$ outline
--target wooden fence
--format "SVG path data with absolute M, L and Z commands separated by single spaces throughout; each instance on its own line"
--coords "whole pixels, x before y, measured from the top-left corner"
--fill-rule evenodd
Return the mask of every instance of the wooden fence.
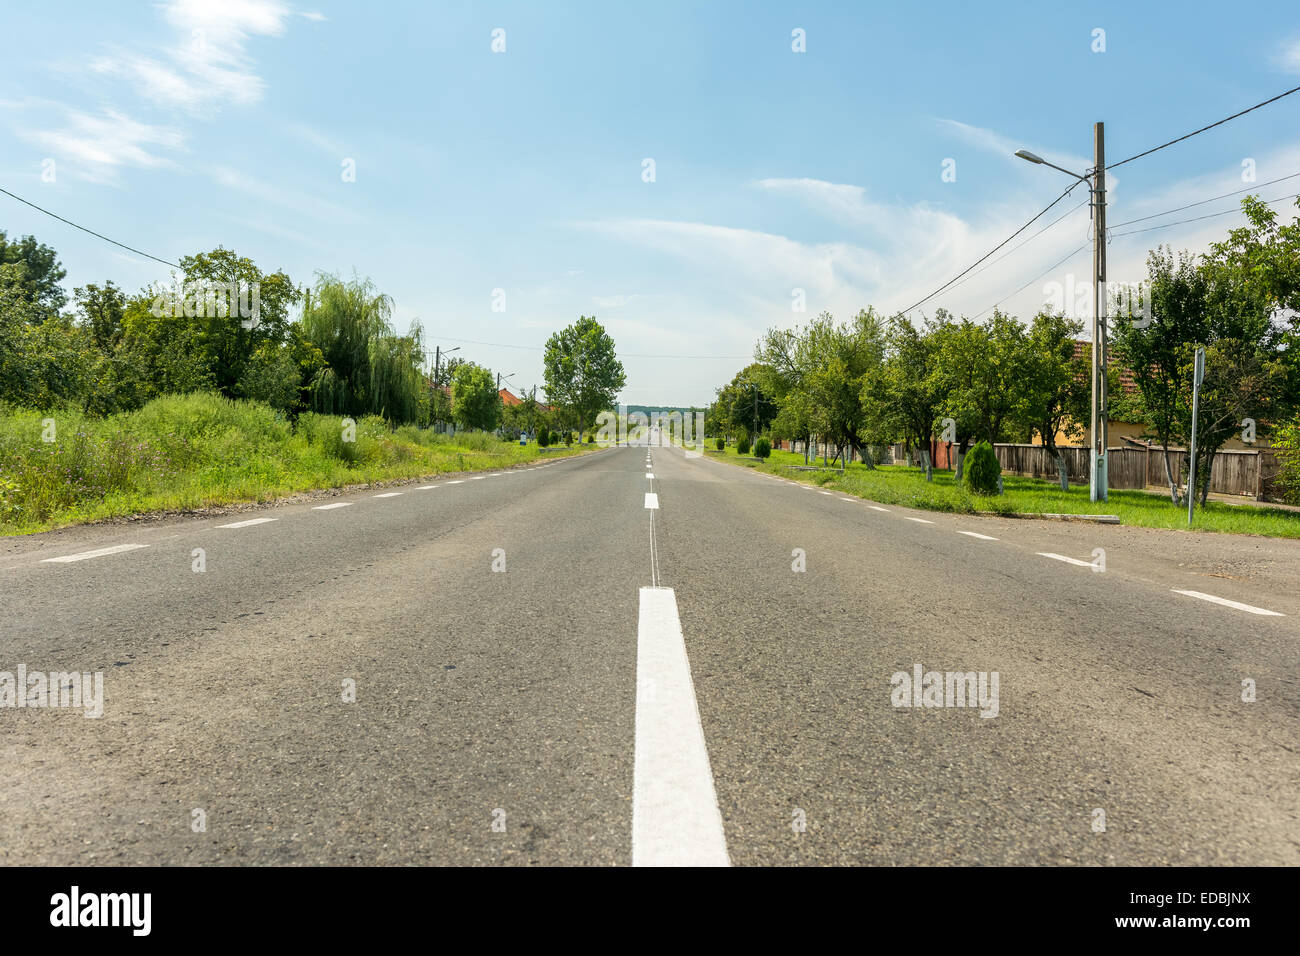
M 1265 501 L 1274 490 L 1274 480 L 1279 469 L 1276 457 L 1269 449 L 1232 449 L 1218 451 L 1211 465 L 1210 492 L 1253 497 Z M 1109 448 L 1108 483 L 1111 488 L 1123 489 L 1168 486 L 1163 451 L 1159 446 L 1143 447 L 1126 446 Z M 1058 477 L 1056 462 L 1041 445 L 997 444 L 995 449 L 1004 471 L 1052 480 Z M 1088 479 L 1089 448 L 1070 446 L 1059 449 L 1065 458 L 1071 482 L 1087 483 Z M 1186 448 L 1170 448 L 1170 464 L 1180 485 L 1186 482 Z

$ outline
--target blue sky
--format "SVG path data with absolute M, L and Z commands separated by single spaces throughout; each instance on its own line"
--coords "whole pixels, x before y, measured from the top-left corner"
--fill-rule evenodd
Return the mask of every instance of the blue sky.
M 1065 176 L 1010 156 L 1021 145 L 1080 172 L 1091 163 L 1093 121 L 1106 122 L 1108 161 L 1129 156 L 1300 84 L 1300 17 L 1294 4 L 1118 3 L 1066 9 L 1047 4 L 677 3 L 281 3 L 276 0 L 173 0 L 155 3 L 42 3 L 6 8 L 0 103 L 0 185 L 53 211 L 166 260 L 223 245 L 304 283 L 318 270 L 368 276 L 394 298 L 399 328 L 419 320 L 429 341 L 509 374 L 520 388 L 542 383 L 541 348 L 550 333 L 582 314 L 595 314 L 613 334 L 629 374 L 623 400 L 643 404 L 703 403 L 742 366 L 765 327 L 794 325 L 825 309 L 844 319 L 867 304 L 888 312 L 908 306 L 980 257 L 1069 185 Z M 1116 171 L 1111 187 L 1110 225 L 1244 188 L 1243 163 L 1252 161 L 1256 184 L 1300 172 L 1300 93 Z M 1027 319 L 1044 299 L 1046 283 L 1087 282 L 1087 207 L 926 305 L 975 316 L 997 304 Z M 168 269 L 89 237 L 0 195 L 0 230 L 34 235 L 59 250 L 71 286 L 109 278 L 132 289 L 166 278 Z M 1111 240 L 1111 278 L 1141 279 L 1146 250 L 1156 242 L 1198 250 L 1240 220 L 1235 214 Z M 1142 226 L 1235 208 L 1232 197 Z M 1258 189 L 1266 200 L 1300 191 L 1299 177 Z M 1081 188 L 1039 224 L 1084 201 Z M 792 51 L 793 30 L 804 30 L 807 52 Z M 505 52 L 492 52 L 493 30 L 504 29 Z M 794 289 L 803 289 L 807 313 L 793 311 Z M 343 161 L 355 160 L 355 182 L 343 181 Z M 654 160 L 654 182 L 643 180 L 644 159 Z M 951 158 L 956 181 L 940 175 Z

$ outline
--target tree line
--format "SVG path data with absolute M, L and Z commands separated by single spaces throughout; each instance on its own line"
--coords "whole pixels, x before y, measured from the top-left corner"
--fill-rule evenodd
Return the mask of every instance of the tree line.
M 71 405 L 92 416 L 131 411 L 162 395 L 207 391 L 268 404 L 291 420 L 306 411 L 358 417 L 375 414 L 393 424 L 440 425 L 500 432 L 510 438 L 558 429 L 581 434 L 601 409 L 610 407 L 626 380 L 611 338 L 594 318 L 584 316 L 551 337 L 545 351 L 545 400 L 538 400 L 536 387 L 517 405 L 503 405 L 493 370 L 457 356 L 432 364 L 417 322 L 402 334 L 393 325 L 393 301 L 366 279 L 319 273 L 311 285 L 299 287 L 281 270 L 266 272 L 249 259 L 223 247 L 180 259 L 169 284 L 129 293 L 110 280 L 74 288 L 70 302 L 61 283 L 67 274 L 54 250 L 30 236 L 11 240 L 0 230 L 0 404 L 43 409 Z
M 943 309 L 916 323 L 900 315 L 886 317 L 867 307 L 846 323 L 825 312 L 801 327 L 768 329 L 756 344 L 755 361 L 718 390 L 705 422 L 712 434 L 826 442 L 873 465 L 870 447 L 900 443 L 920 453 L 929 474 L 929 450 L 937 439 L 953 442 L 959 476 L 965 451 L 974 442 L 1041 442 L 1057 462 L 1062 487 L 1068 487 L 1065 456 L 1057 444 L 1085 441 L 1091 395 L 1091 345 L 1076 346 L 1085 326 L 1061 310 L 1042 310 L 1027 323 L 996 309 L 986 323 L 955 317 Z M 1300 217 L 1283 224 L 1269 206 L 1250 196 L 1242 203 L 1248 222 L 1199 256 L 1157 248 L 1149 253 L 1143 296 L 1112 300 L 1108 309 L 1111 359 L 1106 370 L 1110 420 L 1141 423 L 1164 452 L 1171 499 L 1180 501 L 1180 482 L 1189 462 L 1169 449 L 1190 444 L 1193 358 L 1198 346 L 1207 352 L 1197 425 L 1197 493 L 1205 500 L 1213 456 L 1235 435 L 1272 439 L 1284 466 L 1283 483 L 1294 496 L 1300 493 Z M 1131 376 L 1132 388 L 1122 388 L 1121 369 Z

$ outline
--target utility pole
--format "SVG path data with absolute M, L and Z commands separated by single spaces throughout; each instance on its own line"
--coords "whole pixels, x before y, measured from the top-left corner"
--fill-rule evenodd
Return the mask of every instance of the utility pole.
M 1196 439 L 1199 398 L 1199 388 L 1203 381 L 1205 352 L 1203 348 L 1197 348 L 1194 357 L 1194 381 L 1192 422 L 1189 453 L 1189 476 L 1187 489 L 1188 505 L 1188 525 L 1192 525 L 1193 511 L 1196 493 Z
M 1106 391 L 1106 349 L 1107 343 L 1106 316 L 1108 304 L 1106 286 L 1106 237 L 1105 228 L 1106 196 L 1105 192 L 1104 123 L 1096 122 L 1094 128 L 1093 220 L 1094 230 L 1094 312 L 1092 330 L 1091 440 L 1090 501 L 1108 501 L 1108 403 Z

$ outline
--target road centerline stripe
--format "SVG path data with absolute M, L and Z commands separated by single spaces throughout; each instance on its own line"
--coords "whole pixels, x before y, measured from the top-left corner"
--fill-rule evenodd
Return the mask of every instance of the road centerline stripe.
M 42 559 L 41 563 L 70 563 L 94 558 L 148 547 L 148 545 L 140 544 L 124 544 L 122 545 L 112 546 L 74 554 L 46 559 Z
M 725 837 L 674 593 L 670 588 L 641 587 L 639 603 L 635 721 L 632 866 L 729 866 Z
M 645 493 L 644 506 L 647 509 L 658 509 L 659 507 L 658 497 L 656 493 Z
M 1263 616 L 1286 616 L 1285 614 L 1234 601 L 1198 591 L 1172 588 L 1174 592 L 1250 613 Z

